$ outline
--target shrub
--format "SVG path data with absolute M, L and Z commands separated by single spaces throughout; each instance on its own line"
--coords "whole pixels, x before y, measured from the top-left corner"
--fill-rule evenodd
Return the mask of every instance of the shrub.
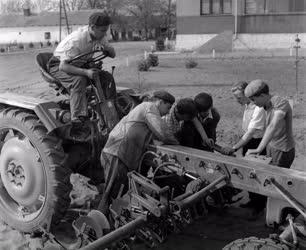
M 154 67 L 158 66 L 159 62 L 158 55 L 151 53 L 150 55 L 149 53 L 148 60 L 149 61 L 151 66 Z
M 158 37 L 160 38 L 157 38 L 155 45 L 156 45 L 156 49 L 157 51 L 161 51 L 165 50 L 165 46 L 164 39 L 162 37 Z
M 172 50 L 172 46 L 171 43 L 168 43 L 166 46 L 167 51 L 168 50 Z
M 141 41 L 141 37 L 137 36 L 134 36 L 133 39 L 133 41 Z
M 190 58 L 186 60 L 185 65 L 186 68 L 194 68 L 198 65 L 197 61 L 193 60 L 195 59 Z
M 149 60 L 144 59 L 140 59 L 142 60 L 138 61 L 138 71 L 148 71 L 150 67 L 150 63 Z
M 31 41 L 28 46 L 30 47 L 28 48 L 33 48 L 34 46 L 34 45 Z
M 20 49 L 24 49 L 24 45 L 23 44 L 19 44 L 18 47 Z
M 0 52 L 3 53 L 5 52 L 5 49 L 4 48 L 0 48 Z
M 47 41 L 46 45 L 50 47 L 52 45 L 50 41 Z

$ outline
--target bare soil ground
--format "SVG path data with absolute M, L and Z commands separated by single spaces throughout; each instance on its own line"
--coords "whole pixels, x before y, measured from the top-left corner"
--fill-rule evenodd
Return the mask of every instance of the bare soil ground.
M 117 50 L 118 58 L 113 60 L 105 59 L 105 66 L 108 70 L 112 64 L 116 65 L 115 78 L 118 86 L 132 87 L 141 92 L 150 91 L 160 88 L 166 89 L 178 97 L 184 97 L 193 96 L 201 91 L 211 93 L 214 99 L 214 104 L 221 113 L 221 121 L 218 128 L 218 143 L 230 145 L 237 141 L 241 133 L 242 108 L 235 102 L 229 89 L 233 83 L 242 80 L 248 81 L 259 78 L 265 79 L 269 83 L 272 92 L 292 99 L 294 108 L 294 116 L 293 125 L 297 154 L 294 164 L 295 168 L 306 170 L 306 113 L 305 108 L 306 96 L 306 58 L 301 58 L 299 65 L 299 81 L 298 85 L 299 95 L 296 94 L 294 58 L 285 56 L 265 57 L 257 57 L 253 55 L 247 56 L 226 56 L 214 59 L 189 54 L 171 55 L 159 55 L 159 67 L 151 68 L 149 72 L 137 72 L 136 60 L 142 56 L 144 50 L 148 50 L 153 43 L 136 42 L 138 43 L 118 43 L 114 45 Z M 167 242 L 158 249 L 189 249 L 214 250 L 220 249 L 232 240 L 248 236 L 257 236 L 267 237 L 271 230 L 264 227 L 264 215 L 256 221 L 247 221 L 248 211 L 238 208 L 228 208 L 227 210 L 213 213 L 190 226 L 181 234 L 171 236 Z M 23 53 L 0 55 L 0 92 L 9 91 L 42 98 L 52 98 L 54 93 L 42 79 L 35 64 L 35 53 Z M 23 242 L 27 242 L 25 237 L 3 225 L 0 229 L 0 249 L 36 249 L 34 242 L 31 248 Z M 199 63 L 195 69 L 185 69 L 185 60 L 191 57 Z M 87 189 L 78 192 L 86 195 Z

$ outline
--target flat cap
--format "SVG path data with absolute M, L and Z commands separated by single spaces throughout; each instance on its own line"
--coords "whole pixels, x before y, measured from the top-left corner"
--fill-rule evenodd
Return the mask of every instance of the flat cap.
M 111 24 L 111 18 L 106 14 L 102 12 L 96 12 L 92 14 L 91 14 L 89 18 L 89 25 L 103 26 L 107 26 Z
M 251 97 L 255 95 L 265 87 L 268 85 L 264 82 L 264 81 L 260 79 L 257 79 L 252 81 L 246 86 L 248 87 L 246 87 L 244 92 L 246 97 Z
M 153 97 L 160 99 L 171 104 L 173 104 L 175 101 L 175 97 L 168 92 L 164 90 L 158 90 L 153 93 Z

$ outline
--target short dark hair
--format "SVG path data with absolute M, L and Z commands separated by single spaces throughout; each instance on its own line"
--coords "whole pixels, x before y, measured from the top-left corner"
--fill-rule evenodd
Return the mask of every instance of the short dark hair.
M 153 97 L 164 101 L 165 102 L 172 104 L 175 102 L 175 97 L 168 92 L 164 90 L 158 90 L 153 93 Z
M 196 107 L 199 112 L 206 111 L 212 107 L 213 105 L 213 101 L 212 97 L 208 93 L 202 92 L 195 96 L 194 100 Z
M 176 107 L 177 112 L 182 115 L 188 115 L 192 118 L 196 116 L 198 112 L 197 113 L 197 109 L 195 103 L 192 99 L 193 98 L 182 98 L 177 102 Z
M 107 13 L 100 12 L 96 12 L 92 14 L 91 14 L 89 18 L 89 25 L 103 26 L 107 26 L 111 24 L 112 23 L 111 19 Z

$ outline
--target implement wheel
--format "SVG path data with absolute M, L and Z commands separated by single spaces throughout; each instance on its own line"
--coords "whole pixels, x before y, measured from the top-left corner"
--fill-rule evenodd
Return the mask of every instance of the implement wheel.
M 254 237 L 249 237 L 251 238 L 239 239 L 234 241 L 230 243 L 223 248 L 223 250 L 273 250 L 290 250 L 293 248 L 291 248 L 285 244 L 280 242 L 276 242 L 271 239 L 267 238 L 268 239 L 262 239 Z
M 0 109 L 0 215 L 1 219 L 11 226 L 20 231 L 27 232 L 32 232 L 37 230 L 42 227 L 48 230 L 51 223 L 57 223 L 63 217 L 70 202 L 69 194 L 71 190 L 70 177 L 71 171 L 64 166 L 65 154 L 61 145 L 61 140 L 55 137 L 47 135 L 47 130 L 38 119 L 36 115 L 24 110 L 15 108 Z

